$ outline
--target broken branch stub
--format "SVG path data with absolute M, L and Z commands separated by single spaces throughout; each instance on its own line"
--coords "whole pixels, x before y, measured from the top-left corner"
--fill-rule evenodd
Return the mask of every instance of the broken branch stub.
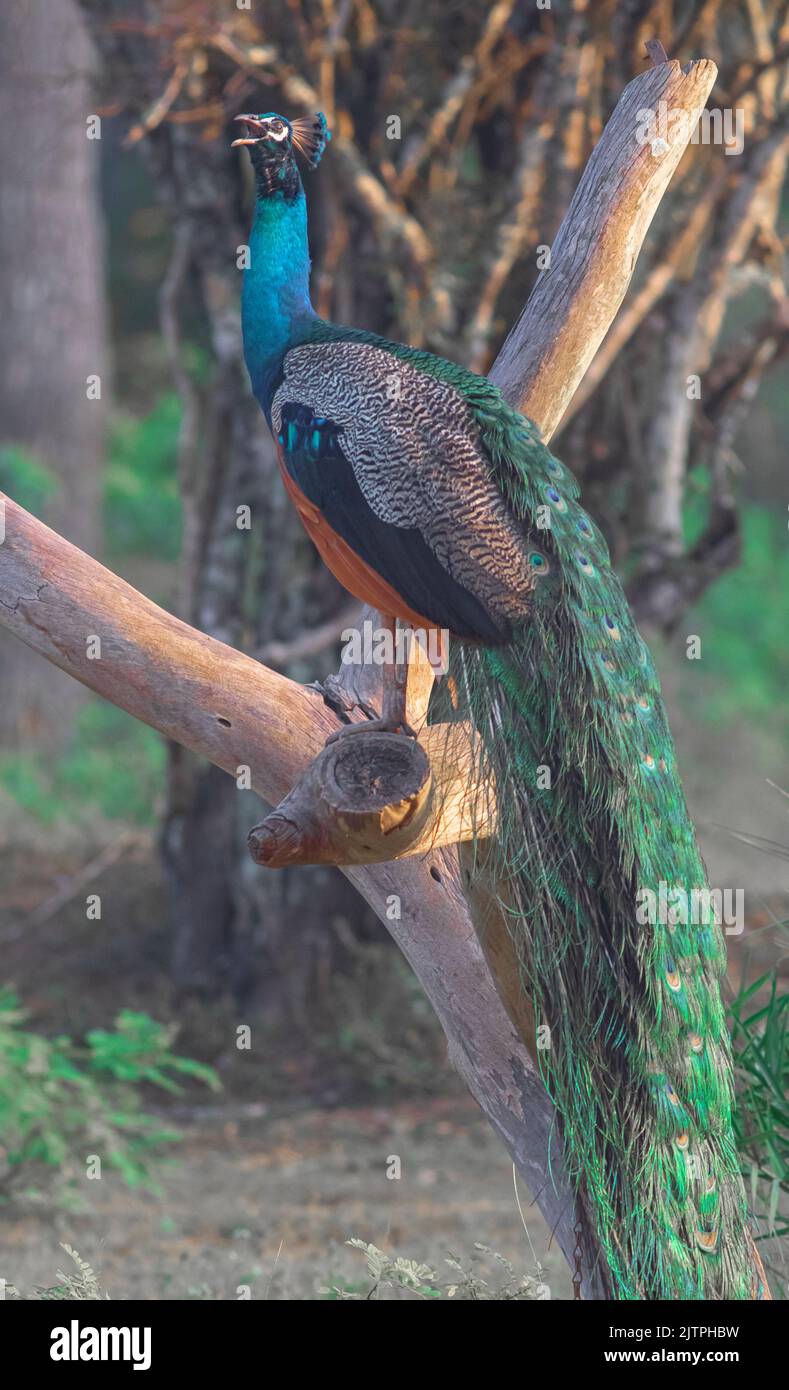
M 475 839 L 489 838 L 495 831 L 495 796 L 480 764 L 479 741 L 466 724 L 441 724 L 423 728 L 419 742 L 404 735 L 365 730 L 362 726 L 328 744 L 304 772 L 285 799 L 248 835 L 248 847 L 255 862 L 270 869 L 297 864 L 332 864 L 342 866 L 391 862 Z
M 255 863 L 276 868 L 292 863 L 344 865 L 387 861 L 408 849 L 432 815 L 433 779 L 429 759 L 419 743 L 401 735 L 357 728 L 327 745 L 281 804 L 249 833 L 248 844 Z

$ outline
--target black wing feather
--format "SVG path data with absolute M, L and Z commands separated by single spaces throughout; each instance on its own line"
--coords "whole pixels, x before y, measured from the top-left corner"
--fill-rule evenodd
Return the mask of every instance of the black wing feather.
M 401 596 L 407 606 L 436 625 L 460 637 L 495 646 L 508 640 L 512 632 L 505 620 L 493 616 L 479 600 L 446 571 L 417 528 L 392 525 L 380 519 L 367 503 L 343 450 L 341 428 L 329 419 L 316 417 L 307 405 L 289 401 L 282 406 L 281 430 L 278 439 L 287 471 L 302 493 L 318 508 L 330 527 L 374 570 Z

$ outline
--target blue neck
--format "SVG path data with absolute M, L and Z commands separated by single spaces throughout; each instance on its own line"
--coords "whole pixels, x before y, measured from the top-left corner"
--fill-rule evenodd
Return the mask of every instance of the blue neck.
M 281 193 L 257 199 L 250 241 L 250 267 L 245 270 L 242 295 L 242 321 L 245 358 L 254 393 L 268 416 L 271 396 L 284 354 L 290 347 L 306 338 L 316 317 L 310 301 L 306 200 L 301 186 L 295 197 L 287 198 Z

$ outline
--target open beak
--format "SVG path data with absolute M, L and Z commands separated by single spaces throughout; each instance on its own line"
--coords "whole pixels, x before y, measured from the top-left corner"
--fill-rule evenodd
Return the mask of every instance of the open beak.
M 252 114 L 242 114 L 233 118 L 237 121 L 246 123 L 247 128 L 247 136 L 233 141 L 231 147 L 248 146 L 259 142 L 264 136 L 266 129 L 265 123 Z M 254 134 L 255 130 L 259 133 Z

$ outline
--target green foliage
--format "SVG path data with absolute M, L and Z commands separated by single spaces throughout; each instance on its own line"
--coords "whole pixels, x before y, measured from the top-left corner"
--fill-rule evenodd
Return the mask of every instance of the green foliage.
M 57 1271 L 58 1283 L 52 1286 L 36 1285 L 30 1299 L 34 1301 L 103 1301 L 109 1299 L 109 1294 L 102 1292 L 98 1278 L 90 1264 L 79 1256 L 78 1252 L 68 1244 L 61 1242 L 61 1247 L 77 1267 L 73 1272 Z M 24 1298 L 13 1285 L 6 1285 L 5 1290 L 6 1297 L 15 1300 Z
M 175 1031 L 139 1012 L 124 1009 L 119 1015 L 113 1031 L 98 1029 L 88 1032 L 86 1040 L 90 1050 L 90 1070 L 95 1073 L 105 1072 L 120 1082 L 147 1082 L 178 1095 L 182 1089 L 169 1073 L 192 1077 L 214 1089 L 219 1087 L 218 1079 L 212 1068 L 196 1061 L 173 1054 L 169 1048 Z
M 23 1185 L 35 1195 L 38 1182 L 54 1188 L 60 1199 L 75 1200 L 84 1181 L 86 1155 L 95 1153 L 107 1167 L 117 1170 L 130 1186 L 154 1188 L 153 1164 L 162 1157 L 162 1150 L 179 1139 L 180 1134 L 144 1111 L 139 1088 L 146 1083 L 171 1092 L 181 1091 L 176 1077 L 189 1077 L 216 1090 L 220 1087 L 214 1069 L 171 1052 L 174 1031 L 139 1012 L 121 1011 L 112 1030 L 97 1029 L 89 1033 L 82 1046 L 64 1035 L 49 1039 L 25 1029 L 26 1014 L 11 991 L 0 991 L 0 1129 L 4 1146 L 0 1176 L 0 1193 L 6 1194 Z
M 110 452 L 105 483 L 105 520 L 108 550 L 111 558 L 136 553 L 155 555 L 158 559 L 175 560 L 180 548 L 181 512 L 177 474 L 177 449 L 181 415 L 180 403 L 174 392 L 167 392 L 159 397 L 149 414 L 141 419 L 126 415 L 116 418 L 113 425 Z
M 152 825 L 164 778 L 165 750 L 159 735 L 103 701 L 93 699 L 81 709 L 69 746 L 58 760 L 29 749 L 0 756 L 0 786 L 19 806 L 46 825 L 93 809 L 105 818 Z M 176 560 L 180 545 L 181 512 L 177 476 L 177 448 L 181 411 L 177 396 L 172 391 L 159 396 L 150 412 L 143 419 L 121 414 L 114 421 L 105 480 L 105 519 L 109 559 L 128 554 L 151 555 L 157 562 Z M 41 516 L 48 500 L 60 487 L 59 479 L 33 456 L 15 447 L 0 448 L 0 487 L 30 512 Z M 201 365 L 197 360 L 193 370 L 198 377 Z
M 475 1243 L 476 1259 L 481 1255 L 496 1264 L 503 1275 L 494 1286 L 483 1278 L 471 1260 L 467 1264 L 451 1253 L 444 1260 L 452 1274 L 448 1280 L 442 1280 L 430 1266 L 399 1256 L 389 1256 L 373 1245 L 353 1237 L 346 1244 L 365 1253 L 371 1286 L 364 1288 L 340 1280 L 326 1291 L 327 1297 L 335 1301 L 367 1301 L 381 1299 L 381 1290 L 387 1289 L 412 1295 L 418 1299 L 454 1299 L 458 1301 L 541 1301 L 550 1297 L 548 1286 L 544 1283 L 540 1267 L 536 1265 L 535 1276 L 517 1275 L 511 1262 L 485 1245 Z
M 789 1189 L 789 995 L 779 993 L 777 973 L 773 970 L 741 989 L 730 1006 L 738 1103 L 735 1113 L 735 1133 L 746 1179 L 750 1182 L 752 1211 L 765 1225 L 765 1236 L 772 1237 L 789 1235 L 789 1217 L 786 1200 Z
M 163 741 L 157 733 L 117 708 L 100 700 L 93 700 L 80 711 L 74 741 L 57 766 L 57 778 L 64 798 L 94 805 L 107 819 L 121 819 L 151 824 L 155 814 L 155 801 L 161 789 L 166 757 Z
M 80 710 L 72 739 L 65 753 L 55 761 L 42 753 L 28 752 L 0 756 L 0 785 L 24 810 L 46 824 L 84 814 L 89 806 L 106 818 L 144 824 L 153 823 L 164 774 L 165 750 L 160 735 L 119 709 L 95 697 Z
M 38 516 L 42 515 L 48 499 L 59 490 L 60 482 L 53 472 L 38 461 L 35 456 L 18 447 L 9 446 L 0 448 L 0 488 L 22 507 Z
M 330 1285 L 321 1290 L 321 1298 L 326 1301 L 344 1301 L 359 1298 L 367 1299 L 370 1292 L 368 1280 L 360 1281 L 353 1281 L 347 1280 L 342 1276 L 332 1276 Z
M 789 593 L 789 549 L 786 526 L 771 510 L 755 504 L 744 504 L 742 511 L 743 552 L 741 565 L 715 582 L 688 616 L 688 630 L 706 633 L 703 664 L 707 697 L 701 707 L 706 718 L 724 721 L 749 717 L 768 720 L 774 728 L 776 718 L 785 718 L 786 703 L 782 696 L 789 683 L 789 653 L 783 604 L 775 601 L 776 595 Z M 701 470 L 696 471 L 686 513 L 686 540 L 692 544 L 704 525 L 706 480 Z

